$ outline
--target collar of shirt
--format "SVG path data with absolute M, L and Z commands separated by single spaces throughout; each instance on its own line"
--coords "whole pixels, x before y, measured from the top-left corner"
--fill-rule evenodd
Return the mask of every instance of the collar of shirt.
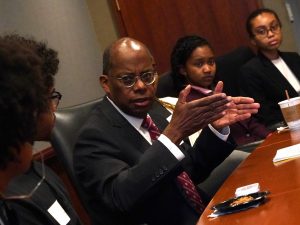
M 150 144 L 152 144 L 150 135 L 147 129 L 141 127 L 141 125 L 143 121 L 143 119 L 129 115 L 125 113 L 116 105 L 114 103 L 108 96 L 106 96 L 109 101 L 118 112 L 134 127 Z
M 273 64 L 280 72 L 286 79 L 295 90 L 295 91 L 299 93 L 300 91 L 300 83 L 296 76 L 295 75 L 289 67 L 281 57 L 278 58 L 270 61 L 273 63 Z

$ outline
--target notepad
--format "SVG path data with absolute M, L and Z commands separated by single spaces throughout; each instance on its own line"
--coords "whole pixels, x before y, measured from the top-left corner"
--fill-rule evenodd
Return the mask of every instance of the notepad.
M 278 162 L 284 160 L 292 159 L 293 158 L 300 157 L 300 144 L 296 144 L 288 147 L 277 150 L 277 152 L 274 158 L 273 157 L 273 162 Z

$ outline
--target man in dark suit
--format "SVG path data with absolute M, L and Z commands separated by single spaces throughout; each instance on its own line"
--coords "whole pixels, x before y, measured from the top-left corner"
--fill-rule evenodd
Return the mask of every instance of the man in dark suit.
M 300 89 L 300 57 L 297 53 L 291 52 L 281 52 L 277 49 L 281 46 L 282 38 L 281 23 L 276 13 L 269 9 L 258 9 L 249 15 L 246 26 L 252 44 L 256 46 L 258 50 L 258 55 L 246 63 L 241 69 L 239 86 L 242 95 L 252 97 L 262 106 L 256 115 L 259 120 L 268 126 L 282 122 L 284 120 L 278 104 L 282 100 L 286 99 L 285 90 L 287 90 L 290 97 L 295 97 L 299 95 Z
M 140 42 L 130 38 L 123 38 L 118 40 L 105 50 L 103 57 L 103 73 L 100 77 L 100 82 L 106 94 L 103 100 L 91 114 L 81 131 L 75 147 L 74 158 L 75 172 L 78 180 L 89 195 L 91 205 L 94 209 L 91 216 L 94 224 L 123 224 L 140 224 L 157 225 L 180 224 L 184 225 L 195 224 L 200 215 L 181 190 L 177 181 L 178 175 L 185 171 L 192 180 L 197 183 L 205 179 L 213 169 L 229 155 L 235 146 L 228 137 L 229 129 L 226 125 L 238 120 L 248 118 L 252 112 L 256 113 L 259 106 L 249 98 L 240 98 L 237 102 L 233 102 L 222 93 L 215 94 L 211 96 L 186 103 L 186 98 L 190 90 L 190 85 L 181 92 L 170 123 L 166 120 L 171 114 L 161 105 L 155 101 L 155 93 L 157 85 L 157 74 L 154 60 L 147 47 Z M 147 115 L 151 117 L 161 133 L 156 141 L 152 136 L 152 132 L 144 128 L 142 124 Z M 192 148 L 185 140 L 189 135 L 203 128 L 204 129 Z M 234 117 L 227 117 L 226 110 L 234 106 Z M 215 127 L 206 125 L 217 120 Z

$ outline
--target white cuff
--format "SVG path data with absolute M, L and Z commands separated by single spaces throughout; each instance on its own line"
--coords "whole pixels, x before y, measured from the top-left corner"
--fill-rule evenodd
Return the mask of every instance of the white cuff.
M 228 138 L 230 133 L 230 129 L 229 126 L 224 127 L 220 132 L 215 129 L 211 124 L 208 124 L 208 126 L 213 133 L 219 138 L 224 141 L 227 141 Z
M 166 149 L 167 147 L 168 149 L 180 162 L 185 156 L 179 148 L 166 136 L 162 134 L 161 134 L 158 139 L 158 141 L 159 141 L 164 145 L 165 145 Z

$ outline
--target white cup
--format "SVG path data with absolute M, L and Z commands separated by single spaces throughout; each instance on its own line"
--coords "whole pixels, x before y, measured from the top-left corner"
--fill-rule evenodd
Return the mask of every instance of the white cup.
M 290 129 L 296 129 L 300 128 L 300 97 L 295 97 L 287 100 L 282 101 L 278 103 L 281 109 L 281 111 L 285 120 L 287 124 Z

